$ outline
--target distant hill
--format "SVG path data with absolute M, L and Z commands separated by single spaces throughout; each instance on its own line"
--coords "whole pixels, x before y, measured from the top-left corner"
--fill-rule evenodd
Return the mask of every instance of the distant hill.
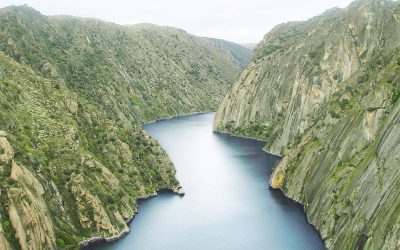
M 243 44 L 239 44 L 242 46 L 251 50 L 254 50 L 257 45 L 257 43 L 245 43 Z
M 252 50 L 248 48 L 238 44 L 220 39 L 210 38 L 205 38 L 208 40 L 218 47 L 228 55 L 231 59 L 233 63 L 238 64 L 242 67 L 240 68 L 245 68 L 250 62 L 252 58 Z

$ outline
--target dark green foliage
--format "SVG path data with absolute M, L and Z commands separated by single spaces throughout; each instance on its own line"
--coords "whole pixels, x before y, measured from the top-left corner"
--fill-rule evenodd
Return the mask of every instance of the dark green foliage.
M 343 79 L 342 73 L 338 72 L 334 74 L 333 79 L 339 82 L 341 82 Z
M 227 132 L 234 135 L 252 138 L 256 138 L 262 140 L 268 140 L 272 132 L 272 127 L 267 125 L 256 123 L 258 122 L 250 122 L 250 124 L 244 126 L 236 127 L 235 128 L 234 123 L 233 121 L 226 124 L 225 127 L 219 128 L 218 130 Z
M 330 114 L 332 118 L 340 118 L 340 114 L 339 113 L 338 114 L 336 110 L 332 109 L 330 111 L 329 109 L 329 114 Z
M 344 110 L 347 106 L 349 104 L 349 100 L 345 99 L 344 99 L 342 100 L 341 100 L 339 104 L 341 109 Z
M 316 62 L 319 62 L 322 58 L 324 51 L 325 43 L 323 42 L 317 46 L 310 51 L 309 52 L 308 54 L 311 59 Z
M 57 239 L 57 243 L 56 241 L 58 247 L 60 248 L 64 248 L 65 246 L 65 241 L 62 239 Z
M 5 233 L 6 233 L 10 232 L 11 226 L 11 222 L 7 219 L 3 221 L 2 224 L 3 229 Z
M 280 45 L 268 44 L 270 45 L 265 46 L 262 51 L 262 55 L 265 56 L 267 56 L 273 53 L 278 52 L 282 49 L 282 46 Z

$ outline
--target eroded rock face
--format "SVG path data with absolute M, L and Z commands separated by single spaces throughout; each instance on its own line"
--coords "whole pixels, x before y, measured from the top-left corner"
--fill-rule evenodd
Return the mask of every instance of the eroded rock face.
M 12 159 L 13 155 L 13 151 L 6 138 L 7 134 L 5 131 L 0 131 L 0 153 L 1 151 L 0 158 L 0 174 L 3 174 L 5 165 Z M 2 225 L 3 221 L 1 215 L 0 216 L 0 249 L 4 249 L 6 250 L 11 249 L 7 239 L 6 238 L 4 234 L 4 230 Z M 0 189 L 0 198 L 2 198 L 2 193 Z
M 0 163 L 5 164 L 1 167 L 11 167 L 11 179 L 19 184 L 7 190 L 8 204 L 8 217 L 16 233 L 15 237 L 18 239 L 21 249 L 54 249 L 56 248 L 53 224 L 46 204 L 43 198 L 44 190 L 42 186 L 32 173 L 25 168 L 16 164 L 13 159 L 14 155 L 14 151 L 6 137 L 7 133 L 0 131 L 0 147 L 4 153 L 0 156 L 1 160 Z M 0 243 L 1 249 L 10 249 L 9 243 L 4 236 L 1 227 L 0 234 Z
M 400 12 L 399 2 L 369 0 L 355 2 L 345 9 L 334 9 L 307 21 L 279 25 L 267 34 L 256 50 L 254 59 L 224 99 L 216 115 L 214 128 L 221 131 L 256 137 L 264 130 L 268 132 L 266 150 L 283 156 L 270 178 L 270 187 L 282 189 L 290 198 L 302 202 L 309 221 L 319 229 L 327 247 L 333 249 L 400 249 L 399 223 L 400 219 L 400 165 L 399 101 L 400 87 L 400 24 L 397 18 Z
M 14 156 L 14 152 L 6 137 L 7 135 L 8 134 L 4 131 L 0 131 L 0 148 L 1 152 L 0 157 L 0 164 L 4 165 L 8 163 Z
M 275 154 L 282 154 L 284 146 L 294 141 L 296 137 L 314 124 L 316 119 L 319 119 L 324 108 L 343 83 L 351 77 L 375 56 L 376 51 L 382 46 L 381 32 L 386 35 L 389 42 L 396 43 L 394 34 L 398 34 L 398 23 L 391 18 L 395 9 L 389 9 L 376 3 L 357 1 L 348 8 L 343 10 L 335 9 L 329 11 L 322 16 L 313 18 L 305 22 L 296 22 L 280 25 L 273 29 L 256 48 L 253 61 L 242 74 L 231 90 L 225 97 L 217 112 L 215 121 L 214 128 L 221 131 L 231 131 L 238 127 L 247 127 L 251 122 L 273 127 L 266 149 Z M 384 16 L 378 8 L 386 8 L 388 12 Z
M 9 250 L 11 250 L 11 248 L 7 240 L 4 236 L 3 231 L 2 233 L 0 229 L 0 249 Z

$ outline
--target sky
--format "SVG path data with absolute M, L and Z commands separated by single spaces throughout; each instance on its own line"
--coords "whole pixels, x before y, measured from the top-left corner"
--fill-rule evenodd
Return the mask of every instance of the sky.
M 68 15 L 97 18 L 115 23 L 122 24 L 150 23 L 175 27 L 183 29 L 190 33 L 201 36 L 219 38 L 238 43 L 256 43 L 262 40 L 265 34 L 276 25 L 284 22 L 291 21 L 305 20 L 319 14 L 332 7 L 346 7 L 352 0 L 113 0 L 109 1 L 99 0 L 0 0 L 0 7 L 27 4 L 46 15 Z

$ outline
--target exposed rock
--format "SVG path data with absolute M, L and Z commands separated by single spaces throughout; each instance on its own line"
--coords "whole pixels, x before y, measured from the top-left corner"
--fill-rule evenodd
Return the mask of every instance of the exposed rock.
M 118 146 L 119 146 L 119 150 L 124 160 L 128 161 L 132 161 L 132 155 L 131 150 L 128 144 L 124 142 L 120 141 L 122 140 L 117 140 Z
M 2 154 L 0 154 L 0 164 L 7 164 L 14 156 L 14 152 L 11 146 L 6 137 L 7 135 L 8 134 L 4 131 L 0 131 L 0 149 L 2 150 Z
M 344 9 L 335 9 L 304 22 L 294 22 L 277 26 L 268 34 L 255 50 L 254 59 L 225 97 L 217 112 L 214 127 L 218 131 L 267 139 L 265 150 L 283 156 L 270 178 L 270 187 L 281 189 L 289 197 L 304 204 L 304 208 L 309 221 L 319 230 L 326 246 L 332 249 L 400 249 L 399 221 L 400 217 L 400 167 L 400 86 L 395 75 L 400 75 L 399 59 L 400 55 L 400 27 L 394 17 L 400 12 L 400 2 L 366 0 L 354 2 Z M 267 138 L 263 137 L 263 130 L 268 132 Z
M 9 244 L 7 240 L 4 236 L 2 232 L 0 232 L 0 249 L 7 250 L 12 250 L 12 249 Z
M 11 188 L 8 190 L 9 206 L 9 218 L 16 232 L 16 236 L 22 249 L 44 249 L 44 245 L 48 249 L 56 249 L 55 237 L 53 224 L 46 204 L 42 196 L 44 192 L 43 188 L 36 178 L 26 169 L 13 162 L 11 178 L 21 184 L 21 188 Z
M 65 104 L 66 108 L 68 108 L 71 113 L 76 114 L 78 110 L 78 104 L 75 100 L 69 99 L 64 99 L 64 106 Z

